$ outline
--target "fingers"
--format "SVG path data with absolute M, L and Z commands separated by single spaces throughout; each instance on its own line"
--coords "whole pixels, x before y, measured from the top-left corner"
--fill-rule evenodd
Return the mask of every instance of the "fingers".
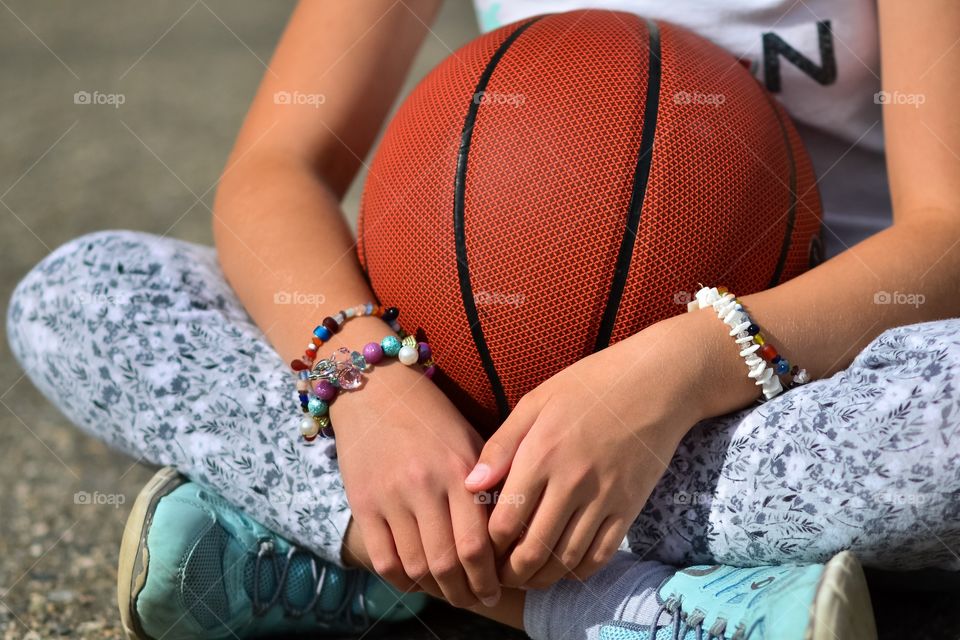
M 467 580 L 466 574 L 459 558 L 448 504 L 445 499 L 420 510 L 418 514 L 418 522 L 429 573 L 435 579 L 443 594 L 444 599 L 455 607 L 464 608 L 478 604 L 478 600 L 471 589 Z
M 362 520 L 355 512 L 354 517 L 361 530 L 367 552 L 373 565 L 372 570 L 402 592 L 415 590 L 416 585 L 407 575 L 397 550 L 391 530 L 385 520 L 378 518 L 366 518 Z
M 424 548 L 421 542 L 421 533 L 416 519 L 411 513 L 404 511 L 397 513 L 389 514 L 387 522 L 393 536 L 394 541 L 406 578 L 413 583 L 418 583 L 431 574 Z
M 523 438 L 529 431 L 537 417 L 539 407 L 525 396 L 517 405 L 508 418 L 485 444 L 482 450 L 477 463 L 465 480 L 465 485 L 471 492 L 486 491 L 500 483 L 509 471 L 514 458 Z
M 579 511 L 571 519 L 559 541 L 555 546 L 548 562 L 532 577 L 527 581 L 526 586 L 538 589 L 545 589 L 566 576 L 579 566 L 594 540 L 602 522 L 602 517 L 595 512 Z
M 500 582 L 498 577 L 493 548 L 487 530 L 487 506 L 474 502 L 473 497 L 465 492 L 461 495 L 451 495 L 450 510 L 458 557 L 465 572 L 470 590 L 485 606 L 490 607 L 498 602 L 501 595 Z
M 609 517 L 601 524 L 594 537 L 591 545 L 584 555 L 579 565 L 571 572 L 575 578 L 584 581 L 608 563 L 619 547 L 630 525 L 630 521 L 624 518 L 614 517 Z
M 488 529 L 496 557 L 501 558 L 518 539 L 529 522 L 546 486 L 546 479 L 539 476 L 537 470 L 517 465 L 511 473 L 503 489 L 498 495 L 498 499 L 489 519 Z
M 501 570 L 501 581 L 506 586 L 513 587 L 526 586 L 529 580 L 543 568 L 554 556 L 554 550 L 576 509 L 567 495 L 553 489 L 548 485 L 541 500 L 528 524 L 526 532 L 510 553 Z

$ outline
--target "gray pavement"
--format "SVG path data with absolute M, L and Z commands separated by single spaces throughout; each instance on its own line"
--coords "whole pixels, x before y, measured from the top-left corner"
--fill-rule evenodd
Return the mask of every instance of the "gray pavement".
M 2 0 L 0 8 L 0 307 L 3 313 L 15 282 L 51 249 L 74 236 L 97 229 L 130 228 L 210 243 L 209 214 L 215 183 L 241 119 L 293 2 L 289 0 L 171 0 L 161 2 Z M 115 559 L 124 520 L 132 500 L 153 469 L 109 450 L 71 427 L 22 376 L 3 338 L 0 349 L 0 638 L 120 638 L 114 599 Z M 950 605 L 956 596 L 879 596 L 886 637 L 960 638 Z M 469 615 L 436 606 L 420 620 L 389 631 L 387 637 L 411 639 L 519 637 Z M 449 52 L 475 35 L 475 24 L 467 0 L 450 0 L 415 65 L 410 84 Z M 75 91 L 123 94 L 122 106 L 74 104 Z M 113 495 L 112 504 L 84 504 L 83 494 Z M 357 184 L 346 202 L 349 211 L 356 210 Z

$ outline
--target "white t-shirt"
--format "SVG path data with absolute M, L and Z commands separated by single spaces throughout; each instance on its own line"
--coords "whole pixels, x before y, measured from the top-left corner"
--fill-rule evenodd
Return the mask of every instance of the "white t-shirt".
M 751 61 L 754 74 L 790 112 L 805 142 L 817 175 L 824 208 L 824 239 L 827 256 L 835 255 L 891 223 L 891 210 L 883 153 L 877 16 L 875 0 L 728 0 L 677 0 L 672 2 L 647 0 L 473 0 L 483 32 L 534 15 L 586 8 L 615 9 L 681 25 L 725 48 L 740 59 Z

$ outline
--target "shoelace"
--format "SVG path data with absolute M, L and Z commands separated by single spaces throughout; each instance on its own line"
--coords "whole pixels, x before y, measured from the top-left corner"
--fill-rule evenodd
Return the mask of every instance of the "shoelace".
M 654 618 L 653 630 L 655 635 L 658 629 L 669 627 L 671 623 L 661 626 L 658 621 L 663 613 L 669 614 L 672 618 L 673 634 L 673 640 L 679 640 L 691 630 L 696 631 L 698 640 L 726 640 L 725 632 L 727 623 L 726 619 L 719 617 L 706 632 L 705 637 L 703 626 L 705 618 L 704 614 L 696 610 L 689 614 L 682 610 L 681 598 L 671 595 L 658 609 Z M 747 640 L 747 636 L 743 627 L 738 627 L 728 640 Z
M 252 599 L 253 612 L 255 616 L 262 616 L 279 603 L 287 615 L 298 618 L 312 611 L 320 622 L 344 622 L 351 627 L 364 628 L 370 627 L 364 595 L 366 583 L 366 575 L 361 575 L 357 580 L 347 580 L 346 592 L 342 601 L 334 611 L 321 613 L 316 607 L 326 583 L 328 569 L 325 565 L 318 569 L 316 558 L 310 553 L 292 545 L 284 557 L 277 557 L 272 540 L 261 540 L 255 560 L 253 581 L 254 585 Z M 302 608 L 298 608 L 288 601 L 284 595 L 287 577 L 293 560 L 299 554 L 307 556 L 311 569 L 313 581 L 316 585 L 313 595 L 307 605 Z M 268 561 L 276 582 L 276 590 L 266 602 L 260 600 L 260 579 L 261 565 Z M 358 620 L 351 604 L 356 597 L 359 601 L 362 619 Z M 340 618 L 345 615 L 345 619 Z

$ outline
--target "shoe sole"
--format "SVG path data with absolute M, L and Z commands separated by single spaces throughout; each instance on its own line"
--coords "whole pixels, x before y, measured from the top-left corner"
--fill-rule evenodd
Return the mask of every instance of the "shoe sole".
M 852 552 L 844 551 L 833 557 L 826 565 L 817 590 L 812 607 L 812 619 L 806 635 L 806 640 L 876 640 L 877 632 L 868 588 L 862 567 Z
M 126 523 L 120 547 L 117 590 L 117 599 L 122 625 L 128 639 L 139 640 L 154 640 L 143 631 L 136 610 L 136 600 L 145 584 L 149 567 L 149 551 L 146 544 L 147 535 L 159 500 L 187 480 L 173 468 L 165 467 L 156 473 L 138 494 Z

